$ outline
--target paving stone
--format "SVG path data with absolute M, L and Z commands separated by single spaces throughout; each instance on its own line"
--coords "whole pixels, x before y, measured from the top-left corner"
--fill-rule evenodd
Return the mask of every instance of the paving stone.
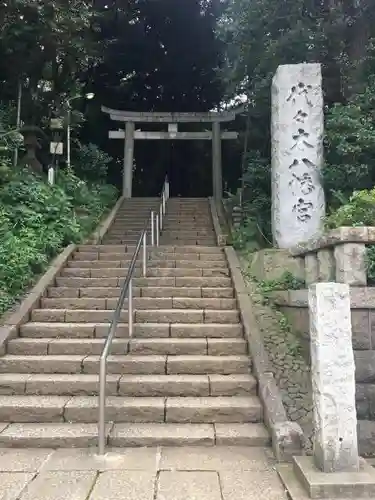
M 21 355 L 17 356 L 11 355 L 6 355 L 0 358 L 0 372 L 3 373 L 9 372 L 24 373 L 76 373 L 81 371 L 82 363 L 84 356 L 68 355 L 51 356 L 53 355 L 43 356 Z
M 128 423 L 126 424 L 115 424 L 109 439 L 109 445 L 118 447 L 137 446 L 180 446 L 205 445 L 209 446 L 213 445 L 215 440 L 214 429 L 211 424 L 141 424 Z
M 221 470 L 219 473 L 222 490 L 223 500 L 287 500 L 288 496 L 283 487 L 276 471 L 263 470 L 260 474 L 258 471 L 231 471 L 229 472 Z
M 262 408 L 259 399 L 253 396 L 246 397 L 219 397 L 197 398 L 185 397 L 181 398 L 175 397 L 169 397 L 166 401 L 166 422 L 187 423 L 199 423 L 232 422 L 240 423 L 249 422 L 259 422 L 262 417 Z
M 102 456 L 97 455 L 97 449 L 84 448 L 86 449 L 60 449 L 55 451 L 44 465 L 43 470 L 68 471 L 80 470 L 85 471 L 129 470 L 140 471 L 156 472 L 157 466 L 157 448 L 114 448 L 108 449 L 106 454 Z
M 64 407 L 71 397 L 57 396 L 16 396 L 11 395 L 7 396 L 0 396 L 0 421 L 21 422 L 62 422 Z
M 213 471 L 161 471 L 159 477 L 156 500 L 222 500 L 221 491 L 218 474 Z
M 4 374 L 0 374 L 0 395 L 7 395 L 16 394 L 20 395 L 25 393 L 26 386 L 26 382 L 30 375 L 24 374 L 2 373 Z
M 164 422 L 164 409 L 165 407 L 164 398 L 144 398 L 118 397 L 108 396 L 106 402 L 106 414 L 107 420 L 115 422 Z M 66 405 L 64 411 L 64 420 L 70 422 L 97 422 L 98 401 L 98 397 L 88 396 L 78 396 L 72 397 Z
M 266 448 L 236 446 L 198 447 L 187 448 L 163 447 L 161 453 L 160 470 L 180 470 L 187 471 L 191 470 L 222 471 L 255 471 L 260 472 L 273 470 L 274 464 L 271 453 Z
M 224 338 L 222 339 L 208 339 L 208 354 L 217 356 L 226 355 L 247 355 L 247 344 L 245 340 L 241 339 Z
M 19 500 L 86 500 L 97 478 L 97 474 L 92 471 L 71 471 L 67 472 L 61 471 L 47 471 L 39 474 L 35 480 L 29 484 L 21 496 Z
M 21 450 L 0 448 L 0 472 L 37 472 L 49 458 L 54 450 L 46 449 L 33 450 L 29 449 Z
M 209 374 L 210 388 L 210 396 L 245 396 L 249 394 L 256 395 L 257 381 L 253 376 L 249 374 L 222 375 L 214 374 Z
M 232 423 L 228 424 L 214 423 L 215 431 L 215 442 L 217 445 L 232 446 L 255 446 L 260 447 L 265 446 L 269 446 L 271 439 L 269 433 L 264 424 L 250 423 L 252 424 L 244 423 L 245 424 Z
M 241 324 L 201 324 L 197 325 L 185 324 L 171 324 L 170 327 L 171 333 L 171 337 L 207 337 L 212 338 L 243 337 L 243 328 Z
M 123 375 L 120 380 L 119 385 L 119 394 L 125 396 L 142 396 L 146 397 L 153 396 L 158 396 L 162 397 L 171 396 L 209 396 L 209 380 L 207 375 Z
M 17 500 L 22 492 L 29 482 L 31 482 L 34 476 L 34 473 L 15 472 L 11 473 L 7 472 L 0 472 L 0 498 L 3 500 Z
M 117 374 L 121 373 L 132 374 L 165 374 L 166 356 L 154 355 L 143 356 L 127 355 L 119 356 L 121 355 L 110 355 L 107 359 L 107 372 Z M 97 374 L 99 369 L 99 356 L 87 356 L 83 362 L 83 369 L 84 373 L 93 374 Z
M 178 355 L 185 354 L 196 355 L 194 354 L 203 355 L 207 354 L 207 343 L 206 339 L 187 339 L 177 338 L 173 339 L 169 338 L 163 339 L 131 339 L 129 345 L 130 353 L 135 354 L 140 354 L 144 355 L 149 354 L 161 354 Z
M 97 424 L 87 424 L 63 423 L 59 424 L 47 423 L 30 423 L 26 424 L 10 424 L 4 432 L 0 433 L 0 446 L 14 448 L 79 448 L 84 447 L 97 446 L 98 442 L 98 428 Z M 113 425 L 108 423 L 106 432 L 107 436 Z
M 208 374 L 213 373 L 220 374 L 249 373 L 250 369 L 250 362 L 247 356 L 214 356 L 183 355 L 179 356 L 167 356 L 167 374 Z
M 108 471 L 100 474 L 88 500 L 109 500 L 109 493 L 111 500 L 136 500 L 154 500 L 154 492 L 156 477 L 156 472 L 136 471 Z
M 66 395 L 94 395 L 98 394 L 99 384 L 99 376 L 95 374 L 33 374 L 28 376 L 26 383 L 26 394 L 35 395 L 51 395 L 55 394 Z M 116 395 L 118 391 L 118 383 L 120 379 L 120 375 L 107 374 L 107 382 L 106 387 L 107 395 Z

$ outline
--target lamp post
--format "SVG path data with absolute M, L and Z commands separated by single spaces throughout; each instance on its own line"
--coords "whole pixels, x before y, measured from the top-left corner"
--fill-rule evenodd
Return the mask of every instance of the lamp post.
M 66 163 L 68 168 L 70 167 L 71 163 L 71 124 L 70 126 L 71 118 L 71 102 L 76 99 L 83 97 L 84 97 L 88 100 L 90 100 L 94 98 L 95 94 L 93 93 L 88 93 L 84 96 L 78 95 L 70 98 L 66 100 L 67 110 L 67 158 Z

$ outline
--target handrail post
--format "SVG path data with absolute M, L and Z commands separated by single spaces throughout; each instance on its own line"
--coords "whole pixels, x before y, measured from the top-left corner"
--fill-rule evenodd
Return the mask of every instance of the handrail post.
M 154 247 L 155 245 L 154 225 L 154 211 L 151 211 L 151 246 Z
M 105 452 L 106 441 L 105 430 L 106 425 L 105 420 L 106 394 L 106 358 L 101 356 L 100 361 L 99 388 L 99 424 L 98 428 L 99 438 L 98 451 L 99 455 L 103 455 Z
M 133 299 L 132 280 L 131 278 L 129 282 L 128 293 L 128 323 L 129 337 L 131 338 L 133 335 Z
M 145 232 L 143 236 L 143 263 L 142 261 L 143 269 L 143 277 L 146 277 L 147 271 L 147 232 Z
M 159 213 L 159 218 L 160 232 L 162 231 L 164 222 L 163 219 L 163 209 L 162 204 L 160 204 Z
M 160 215 L 156 214 L 156 245 L 158 248 L 159 244 L 159 216 Z

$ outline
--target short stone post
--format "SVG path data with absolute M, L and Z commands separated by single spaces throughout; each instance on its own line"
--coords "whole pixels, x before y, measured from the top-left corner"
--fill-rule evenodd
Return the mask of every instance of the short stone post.
M 322 220 L 325 214 L 325 204 L 324 193 L 320 179 L 320 171 L 323 160 L 323 103 L 321 69 L 320 64 L 292 64 L 279 66 L 273 81 L 272 90 L 272 225 L 274 244 L 280 248 L 289 248 L 319 235 L 323 228 Z
M 308 296 L 310 319 L 311 366 L 313 393 L 315 435 L 314 450 L 315 464 L 320 471 L 328 472 L 359 471 L 359 461 L 357 439 L 357 422 L 355 400 L 355 369 L 352 342 L 349 285 L 337 283 L 318 283 L 310 286 Z

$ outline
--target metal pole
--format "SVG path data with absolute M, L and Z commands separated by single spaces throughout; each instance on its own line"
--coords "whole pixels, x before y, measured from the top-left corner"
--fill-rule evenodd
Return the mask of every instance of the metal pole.
M 17 110 L 16 125 L 17 131 L 19 131 L 21 122 L 21 111 L 22 91 L 22 82 L 23 81 L 19 80 L 18 87 L 17 106 Z M 18 162 L 18 146 L 17 146 L 14 151 L 13 166 L 16 167 Z
M 154 227 L 154 211 L 151 211 L 151 243 L 152 247 L 155 246 L 155 242 Z
M 147 233 L 146 230 L 143 236 L 143 277 L 146 277 L 147 271 Z
M 98 430 L 99 436 L 98 451 L 99 455 L 103 455 L 105 452 L 106 441 L 105 434 L 105 417 L 106 395 L 106 360 L 104 357 L 100 359 L 100 374 L 99 378 L 100 382 L 99 393 L 99 426 Z
M 156 214 L 156 245 L 158 248 L 159 244 L 159 216 L 160 215 Z
M 160 231 L 162 231 L 163 227 L 163 208 L 161 203 L 160 205 L 159 214 L 160 212 L 159 219 Z
M 166 193 L 164 188 L 163 195 L 162 203 L 163 209 L 163 215 L 165 215 L 166 205 Z
M 131 338 L 133 335 L 133 297 L 132 282 L 132 278 L 129 282 L 128 295 L 128 319 L 129 337 Z
M 71 112 L 70 103 L 68 102 L 67 122 L 67 157 L 66 164 L 68 168 L 70 167 L 71 163 L 71 151 L 70 147 L 71 135 L 71 126 L 70 128 Z

